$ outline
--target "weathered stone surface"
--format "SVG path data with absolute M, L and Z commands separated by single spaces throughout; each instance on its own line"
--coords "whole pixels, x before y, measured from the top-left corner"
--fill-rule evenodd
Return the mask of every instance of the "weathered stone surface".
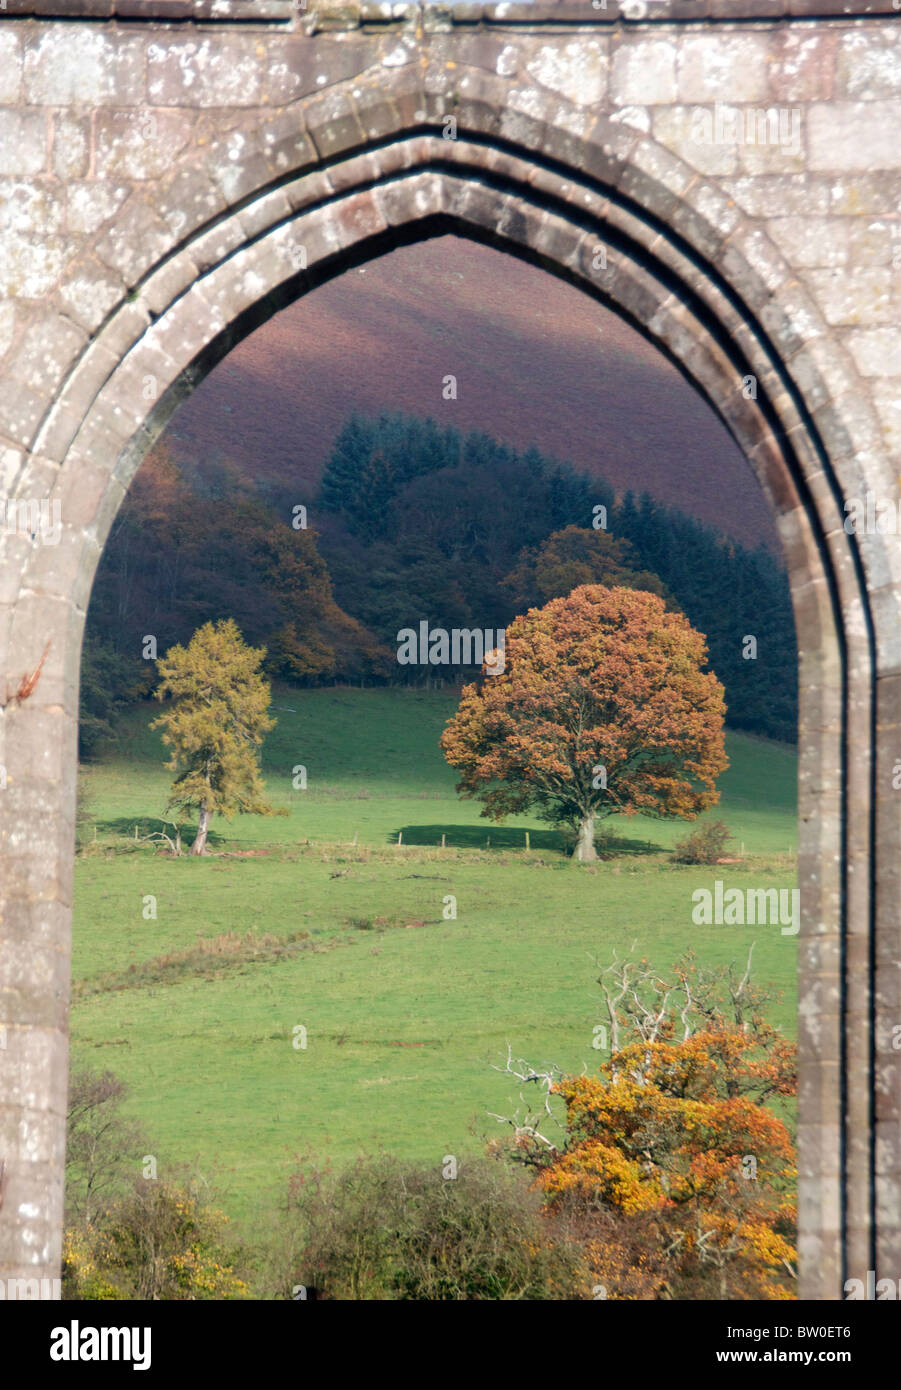
M 701 174 L 718 178 L 740 172 L 737 142 L 708 138 L 708 131 L 715 131 L 715 114 L 713 110 L 678 104 L 658 106 L 652 112 L 652 131 L 655 138 L 664 149 L 677 149 L 689 165 Z
M 771 56 L 769 35 L 764 33 L 722 34 L 715 32 L 687 36 L 678 46 L 678 79 L 677 100 L 686 103 L 708 104 L 718 101 L 734 104 L 766 102 L 768 94 L 768 60 Z
M 24 59 L 25 100 L 31 105 L 100 107 L 105 105 L 130 106 L 142 104 L 146 97 L 144 77 L 146 39 L 117 33 L 113 35 L 89 25 L 74 26 L 46 26 L 26 43 Z
M 22 73 L 23 51 L 21 35 L 8 29 L 0 32 L 0 105 L 14 105 L 22 99 Z
M 768 224 L 770 234 L 790 263 L 797 266 L 835 267 L 846 264 L 849 258 L 849 227 L 847 219 L 814 219 L 810 217 L 772 217 Z
M 526 70 L 535 81 L 549 90 L 563 94 L 580 105 L 595 106 L 604 99 L 607 85 L 608 61 L 608 48 L 605 41 L 580 39 L 565 43 L 555 42 L 539 46 L 535 55 L 526 65 Z M 504 64 L 500 53 L 497 58 L 500 65 L 493 70 L 500 72 Z
M 146 108 L 139 111 L 99 111 L 95 119 L 95 171 L 100 178 L 142 181 L 160 178 L 170 171 L 173 161 L 187 146 L 192 136 L 193 117 L 186 112 Z
M 67 228 L 72 237 L 92 236 L 117 212 L 129 195 L 130 189 L 129 184 L 96 179 L 84 181 L 72 180 L 67 185 Z
M 858 171 L 901 170 L 901 149 L 896 134 L 901 116 L 901 100 L 874 104 L 862 101 L 848 102 L 814 103 L 808 109 L 807 122 L 810 169 L 823 170 L 845 175 Z
M 124 291 L 122 281 L 107 268 L 92 258 L 86 257 L 83 261 L 75 263 L 68 269 L 65 280 L 59 287 L 59 297 L 67 312 L 82 326 L 93 332 L 117 303 L 121 301 Z
M 172 243 L 172 233 L 153 208 L 139 193 L 130 199 L 116 219 L 115 224 L 95 243 L 95 252 L 98 259 L 118 274 L 126 286 L 133 286 L 166 252 Z
M 785 174 L 754 177 L 747 176 L 722 180 L 723 191 L 752 217 L 779 218 L 788 216 L 803 217 L 822 217 L 830 212 L 830 182 L 824 179 L 812 179 L 806 174 Z
M 892 278 L 887 268 L 879 267 L 854 268 L 850 276 L 846 270 L 839 269 L 808 272 L 805 278 L 823 309 L 827 322 L 832 325 L 889 324 L 897 321 L 898 311 L 892 295 Z
M 310 39 L 292 38 L 279 46 L 273 62 L 267 68 L 264 80 L 264 98 L 272 106 L 282 106 L 363 73 L 376 61 L 378 46 L 374 41 L 360 40 L 351 45 L 337 40 L 323 37 Z
M 147 95 L 149 104 L 159 107 L 228 107 L 256 106 L 261 103 L 264 83 L 264 72 L 254 40 L 221 36 L 185 39 L 166 36 L 162 41 L 150 43 L 147 52 Z
M 855 331 L 848 335 L 849 346 L 861 372 L 866 376 L 893 377 L 901 380 L 901 327 L 896 326 L 889 328 L 880 328 L 871 330 Z
M 897 32 L 857 28 L 840 36 L 837 45 L 835 96 L 873 102 L 901 98 L 901 65 L 899 61 Z
M 770 100 L 789 104 L 831 99 L 834 94 L 834 73 L 837 36 L 824 29 L 799 26 L 768 38 L 768 71 Z
M 678 97 L 675 45 L 663 39 L 643 39 L 636 41 L 629 40 L 619 42 L 613 51 L 610 93 L 612 101 L 618 105 L 658 105 L 675 103 Z
M 643 18 L 633 0 L 595 12 L 588 5 L 340 6 L 300 13 L 280 0 L 6 0 L 0 21 L 0 494 L 60 500 L 64 530 L 58 547 L 0 532 L 0 668 L 14 682 L 33 671 L 48 641 L 48 659 L 32 699 L 0 708 L 0 761 L 12 774 L 0 798 L 0 1001 L 17 1040 L 0 1073 L 0 1151 L 11 1156 L 10 1188 L 26 1217 L 0 1225 L 0 1267 L 57 1273 L 60 1247 L 78 666 L 84 613 L 101 547 L 147 445 L 210 355 L 236 341 L 241 312 L 264 313 L 305 288 L 305 268 L 336 271 L 425 218 L 526 255 L 605 299 L 669 352 L 729 424 L 771 499 L 785 550 L 800 642 L 801 1255 L 803 1296 L 839 1298 L 842 1265 L 875 1242 L 892 1275 L 901 1267 L 901 1132 L 897 1061 L 883 1050 L 901 1006 L 901 809 L 880 778 L 871 795 L 870 761 L 895 759 L 901 727 L 901 551 L 891 537 L 846 534 L 842 501 L 872 489 L 896 499 L 901 432 L 901 68 L 892 0 L 657 0 Z M 875 941 L 871 942 L 869 822 L 876 846 Z M 865 1122 L 870 1105 L 880 1118 L 875 1136 Z
M 46 170 L 48 150 L 48 118 L 43 112 L 0 109 L 0 170 L 5 178 L 40 174 Z
M 0 180 L 0 232 L 37 238 L 41 235 L 57 235 L 64 230 L 65 214 L 64 194 L 57 188 L 45 182 L 13 180 Z
M 53 171 L 57 178 L 64 180 L 83 178 L 89 173 L 91 132 L 89 117 L 60 116 L 54 120 L 52 128 L 52 151 Z
M 67 369 L 76 358 L 87 342 L 87 335 L 65 316 L 45 313 L 36 316 L 31 320 L 7 366 L 10 375 L 30 389 L 47 396 L 57 387 Z

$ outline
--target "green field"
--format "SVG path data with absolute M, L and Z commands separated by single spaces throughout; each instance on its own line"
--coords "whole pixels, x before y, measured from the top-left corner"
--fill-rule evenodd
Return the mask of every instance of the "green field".
M 519 1103 L 516 1085 L 494 1070 L 507 1053 L 579 1071 L 603 1059 L 592 1047 L 593 1026 L 601 1020 L 594 962 L 632 949 L 663 967 L 691 946 L 705 964 L 743 958 L 755 941 L 755 978 L 784 992 L 770 1017 L 794 1034 L 796 938 L 771 927 L 693 926 L 691 891 L 721 878 L 727 886 L 788 888 L 796 885 L 796 751 L 746 735 L 727 738 L 732 765 L 721 781 L 722 801 L 711 816 L 728 822 L 741 861 L 711 869 L 674 866 L 667 850 L 687 832 L 684 822 L 611 821 L 609 855 L 596 865 L 572 865 L 557 836 L 526 816 L 498 827 L 478 817 L 478 804 L 459 800 L 436 741 L 456 702 L 452 695 L 424 691 L 278 688 L 272 701 L 278 722 L 263 751 L 268 794 L 288 815 L 214 822 L 210 857 L 173 859 L 135 837 L 159 829 L 169 782 L 159 737 L 146 728 L 158 705 L 131 712 L 110 755 L 82 773 L 89 807 L 76 868 L 72 1030 L 74 1062 L 115 1070 L 130 1086 L 129 1109 L 143 1121 L 160 1165 L 186 1163 L 225 1193 L 228 1210 L 246 1227 L 273 1210 L 300 1155 L 314 1153 L 335 1163 L 377 1148 L 439 1164 L 444 1155 L 472 1152 L 499 1129 L 487 1112 L 511 1113 Z M 197 950 L 198 937 L 234 936 L 219 955 Z M 307 768 L 307 790 L 292 790 L 292 771 L 299 763 Z M 457 920 L 442 918 L 445 896 L 456 897 Z M 306 1048 L 293 1047 L 294 1028 L 306 1028 Z M 149 894 L 156 900 L 156 918 L 144 919 Z

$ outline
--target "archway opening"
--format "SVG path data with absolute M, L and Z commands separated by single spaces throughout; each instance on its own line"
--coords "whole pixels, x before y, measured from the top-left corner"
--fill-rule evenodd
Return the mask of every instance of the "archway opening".
M 861 991 L 872 991 L 874 963 L 867 941 L 848 941 L 842 929 L 851 896 L 864 915 L 872 884 L 848 877 L 849 853 L 865 857 L 873 829 L 865 817 L 852 825 L 845 809 L 859 784 L 872 789 L 872 757 L 849 763 L 845 752 L 850 691 L 867 700 L 872 676 L 872 634 L 855 551 L 835 523 L 840 496 L 813 413 L 819 385 L 809 374 L 803 391 L 775 343 L 785 338 L 786 324 L 768 310 L 766 290 L 752 276 L 739 294 L 740 266 L 727 278 L 706 258 L 708 223 L 692 222 L 667 194 L 664 211 L 654 209 L 654 187 L 616 196 L 601 177 L 578 173 L 554 156 L 537 160 L 542 177 L 519 181 L 503 161 L 516 159 L 509 143 L 484 139 L 473 148 L 444 151 L 424 131 L 378 149 L 379 174 L 331 164 L 327 197 L 296 196 L 311 206 L 300 218 L 280 200 L 288 178 L 242 202 L 174 250 L 135 290 L 135 304 L 151 318 L 134 333 L 117 310 L 71 378 L 86 377 L 90 407 L 77 419 L 62 403 L 41 432 L 41 447 L 66 453 L 57 490 L 85 520 L 85 543 L 65 557 L 84 603 L 107 528 L 142 458 L 183 395 L 248 331 L 309 287 L 404 240 L 454 230 L 514 250 L 614 305 L 677 360 L 727 422 L 754 466 L 775 508 L 786 551 L 801 639 L 802 910 L 825 928 L 813 947 L 809 974 L 829 995 L 830 1056 L 809 1039 L 802 1065 L 808 1082 L 810 1136 L 818 1151 L 807 1175 L 808 1267 L 832 1288 L 850 1229 L 865 1244 L 873 1227 L 873 1182 L 844 1183 L 846 1138 L 857 1108 L 864 1132 L 874 1110 L 873 1084 L 848 1099 L 836 1093 L 834 1079 L 855 1052 L 857 1073 L 873 1079 L 871 1031 L 846 1032 L 840 1024 L 852 955 L 860 958 Z M 64 684 L 77 665 L 80 621 L 58 627 Z M 599 226 L 611 251 L 603 288 L 592 278 Z M 13 651 L 34 615 L 26 584 Z M 85 467 L 91 469 L 92 485 L 77 498 Z M 68 720 L 75 714 L 71 687 L 63 700 Z M 757 395 L 741 390 L 750 376 Z M 39 560 L 33 578 L 44 580 Z
M 603 925 L 602 967 L 630 953 L 623 934 L 639 938 L 639 952 L 662 970 L 688 947 L 696 947 L 707 969 L 746 956 L 746 932 L 739 950 L 719 921 L 709 934 L 692 922 L 692 893 L 702 878 L 669 872 L 670 883 L 660 892 L 661 871 L 676 840 L 693 827 L 678 823 L 661 827 L 639 816 L 636 822 L 617 822 L 603 846 L 599 868 L 584 879 L 574 904 L 571 881 L 566 885 L 553 868 L 563 867 L 566 840 L 533 819 L 513 816 L 501 829 L 481 821 L 454 800 L 451 775 L 437 754 L 437 737 L 458 700 L 460 672 L 426 670 L 428 690 L 420 677 L 403 684 L 370 671 L 318 673 L 276 687 L 277 745 L 263 760 L 269 784 L 284 784 L 284 795 L 276 790 L 275 800 L 291 810 L 293 824 L 242 822 L 240 830 L 218 824 L 204 886 L 186 865 L 169 863 L 175 826 L 148 810 L 153 801 L 161 803 L 168 779 L 162 772 L 162 748 L 146 739 L 147 708 L 126 720 L 133 781 L 113 787 L 108 776 L 115 766 L 101 764 L 97 792 L 107 808 L 93 819 L 100 835 L 86 840 L 86 871 L 94 880 L 82 903 L 92 940 L 82 938 L 86 971 L 76 987 L 84 993 L 87 1027 L 94 1043 L 121 1033 L 126 1015 L 142 1014 L 133 1065 L 123 1065 L 145 1112 L 162 1077 L 167 1092 L 182 1098 L 171 1108 L 159 1132 L 166 1152 L 196 1152 L 203 1170 L 220 1163 L 220 1180 L 235 1181 L 239 1218 L 261 1213 L 259 1171 L 279 1162 L 283 1127 L 302 1132 L 306 1143 L 345 1163 L 360 1146 L 390 1147 L 395 1135 L 410 1151 L 398 1156 L 427 1162 L 433 1148 L 455 1161 L 469 1155 L 447 1152 L 472 1143 L 465 1135 L 472 1112 L 490 1112 L 495 1082 L 493 1062 L 503 1062 L 504 1038 L 518 1030 L 527 1036 L 522 1048 L 540 1059 L 565 1056 L 565 1070 L 579 1070 L 579 1049 L 597 1051 L 593 1017 L 587 1032 L 576 1001 L 555 1002 L 545 990 L 552 957 L 561 951 L 587 956 L 588 937 L 579 929 L 595 908 Z M 745 721 L 731 742 L 732 773 L 719 814 L 731 823 L 734 853 L 722 857 L 741 861 L 739 873 L 791 893 L 795 883 L 794 758 L 788 749 L 766 738 L 766 730 Z M 242 433 L 236 382 L 222 375 L 232 357 L 171 421 L 185 445 L 177 451 L 208 462 L 212 436 L 197 433 L 202 428 L 204 395 L 221 412 L 232 401 L 215 445 L 226 461 L 228 436 Z M 223 984 L 228 1001 L 219 1006 L 235 1028 L 233 1046 L 214 1023 L 202 1042 L 192 1023 L 190 1042 L 165 1036 L 159 1020 L 171 1012 L 167 986 L 201 987 L 204 1014 Z M 790 920 L 771 922 L 759 947 L 757 965 L 766 980 L 792 991 L 796 930 Z M 302 976 L 293 986 L 304 994 L 304 1017 L 292 1022 L 279 1002 L 279 1018 L 268 1038 L 268 1053 L 258 1056 L 239 1044 L 242 1031 L 257 1034 L 258 1050 L 266 1051 L 262 1018 L 280 991 L 269 969 L 279 961 Z M 235 491 L 229 491 L 228 469 L 199 471 L 195 496 L 211 518 L 218 508 L 224 541 L 209 578 L 223 574 L 223 560 L 236 541 L 236 530 L 223 517 Z M 168 511 L 160 489 L 168 477 L 157 449 L 153 486 L 145 493 L 144 510 L 131 519 L 132 543 L 143 527 L 152 524 L 154 550 L 191 493 L 173 494 Z M 174 641 L 187 641 L 190 631 L 176 628 L 160 612 L 161 589 L 142 614 L 123 615 L 122 633 L 143 643 L 153 637 L 160 653 Z M 579 515 L 562 514 L 542 527 L 542 534 L 562 530 L 562 523 L 589 531 L 593 520 L 593 496 L 609 498 L 611 534 L 626 518 L 621 506 L 631 481 L 628 456 L 619 463 L 617 506 L 600 475 L 596 493 L 583 493 L 586 526 L 578 527 Z M 138 875 L 159 886 L 138 931 L 155 942 L 153 955 L 121 916 L 123 893 L 138 901 L 132 881 L 140 854 L 128 843 L 133 833 L 146 855 Z M 492 962 L 500 951 L 531 963 L 524 972 L 535 977 L 527 990 L 513 990 L 523 967 L 509 964 L 507 1017 L 495 1017 L 489 1039 L 475 1020 L 485 1019 L 505 969 Z M 657 349 L 642 356 L 637 335 L 616 341 L 619 352 L 630 351 L 641 382 L 633 383 L 636 403 L 657 384 L 659 390 L 675 389 L 677 378 L 649 368 Z M 268 492 L 288 532 L 295 508 L 292 503 L 302 496 L 311 528 L 320 528 L 318 488 L 297 492 L 296 480 L 281 491 Z M 645 906 L 658 924 L 650 933 L 632 932 L 630 923 L 642 900 L 622 891 L 614 910 L 601 910 L 597 890 L 603 901 L 616 898 L 621 872 L 631 888 L 641 878 L 648 896 Z M 434 986 L 446 994 L 441 971 L 482 980 L 460 1013 L 461 992 L 451 990 L 445 1017 L 434 1013 Z M 247 1162 L 244 1139 L 251 1114 L 260 1127 L 269 1076 L 273 1115 L 261 1126 L 260 1148 Z M 417 1120 L 419 1093 L 443 1089 L 447 1112 Z M 409 618 L 437 619 L 420 585 L 411 585 Z M 429 959 L 417 942 L 440 938 L 444 951 L 461 953 L 456 964 Z M 356 1019 L 348 1008 L 348 991 L 362 1000 L 376 975 L 377 1000 Z M 106 624 L 111 625 L 110 605 L 127 576 L 121 567 L 107 571 Z M 285 1066 L 296 1069 L 298 1050 L 306 1070 L 299 1113 Z M 106 883 L 93 859 L 117 844 L 130 855 L 111 862 Z M 224 607 L 196 610 L 198 621 L 234 614 L 235 593 L 223 597 Z M 569 1042 L 562 1041 L 551 1016 L 556 1010 L 574 1017 Z M 322 323 L 294 315 L 294 334 L 306 331 L 322 341 Z M 728 621 L 740 652 L 748 621 L 736 610 Z M 609 337 L 612 323 L 622 322 L 591 307 L 585 327 L 596 327 L 598 317 Z M 326 537 L 326 561 L 339 557 L 348 535 Z M 723 473 L 740 489 L 737 449 L 733 459 L 723 458 Z M 520 422 L 520 467 L 536 425 Z M 380 1085 L 377 1122 L 365 1112 L 370 1087 Z M 714 452 L 729 442 L 705 421 L 710 438 L 701 442 Z M 141 563 L 114 535 L 116 562 Z M 584 993 L 592 972 L 571 980 L 564 993 Z M 630 535 L 638 542 L 651 513 L 636 514 Z M 162 550 L 161 569 L 169 579 L 179 574 L 178 565 Z M 412 1055 L 427 1072 L 408 1076 L 402 1063 Z M 336 587 L 337 599 L 359 587 L 359 575 Z M 341 963 L 341 950 L 349 945 L 361 968 Z M 791 1033 L 792 998 L 777 1020 Z M 359 574 L 374 573 L 363 545 Z M 321 405 L 325 382 L 306 384 Z M 350 512 L 368 507 L 375 493 L 355 500 Z M 510 562 L 538 538 L 524 535 Z M 450 882 L 455 916 L 443 917 Z M 399 999 L 405 987 L 411 993 L 404 1019 Z M 492 882 L 492 861 L 502 866 L 502 882 Z M 689 437 L 706 410 L 685 422 Z M 115 903 L 105 910 L 100 903 L 112 886 Z M 700 474 L 687 481 L 703 500 Z M 265 982 L 258 991 L 245 974 L 258 974 Z M 274 882 L 272 855 L 279 862 L 282 881 Z M 390 784 L 407 783 L 407 802 Z M 272 401 L 264 416 L 272 438 Z M 561 914 L 571 914 L 560 943 Z M 580 326 L 567 317 L 568 332 L 575 336 Z M 201 534 L 201 546 L 210 544 L 212 528 Z M 292 1048 L 301 1026 L 304 1048 Z M 430 815 L 422 819 L 418 802 L 425 801 Z M 421 1037 L 425 1021 L 437 1036 Z M 689 543 L 693 533 L 682 530 L 680 544 Z M 164 863 L 149 857 L 165 847 Z M 658 442 L 658 458 L 673 446 Z M 738 513 L 728 517 L 732 529 L 740 525 Z M 298 766 L 303 768 L 302 786 L 295 787 Z M 119 1014 L 108 1003 L 118 992 Z M 243 606 L 245 628 L 253 601 Z M 401 934 L 426 929 L 422 939 Z M 366 691 L 353 690 L 356 674 Z M 460 400 L 456 395 L 446 397 L 447 408 Z M 698 936 L 708 936 L 706 948 L 698 947 Z M 461 612 L 472 621 L 471 602 Z M 614 356 L 608 351 L 603 367 L 609 368 Z M 666 419 L 667 406 L 658 411 L 658 421 Z M 733 868 L 713 869 L 721 878 Z M 347 404 L 356 398 L 353 390 L 345 393 Z M 739 703 L 738 681 L 734 685 L 736 710 Z M 571 455 L 572 441 L 559 452 Z M 355 620 L 363 615 L 346 605 Z M 508 418 L 502 433 L 515 427 Z

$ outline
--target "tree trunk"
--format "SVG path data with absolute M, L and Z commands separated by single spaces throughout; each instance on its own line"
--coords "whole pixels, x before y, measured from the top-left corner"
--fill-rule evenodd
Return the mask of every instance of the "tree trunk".
M 191 856 L 205 854 L 207 837 L 211 818 L 211 812 L 205 807 L 201 809 L 198 830 L 191 849 Z
M 578 838 L 573 857 L 580 862 L 596 861 L 597 855 L 594 844 L 594 829 L 595 819 L 593 813 L 583 817 L 580 825 Z

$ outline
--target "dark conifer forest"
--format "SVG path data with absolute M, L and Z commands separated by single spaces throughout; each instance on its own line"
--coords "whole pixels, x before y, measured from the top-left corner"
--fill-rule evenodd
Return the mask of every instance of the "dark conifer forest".
M 777 559 L 765 548 L 750 550 L 647 494 L 615 496 L 611 488 L 532 448 L 521 454 L 485 434 L 466 434 L 397 412 L 375 417 L 351 416 L 340 431 L 316 496 L 301 499 L 273 482 L 255 480 L 227 462 L 186 464 L 160 446 L 145 461 L 126 498 L 103 554 L 92 599 L 82 673 L 81 751 L 89 756 L 112 733 L 115 708 L 149 694 L 155 668 L 145 655 L 146 639 L 154 636 L 160 653 L 208 621 L 232 616 L 249 642 L 267 647 L 267 673 L 298 685 L 434 682 L 431 667 L 397 665 L 397 632 L 425 620 L 438 628 L 503 628 L 518 613 L 583 583 L 616 584 L 659 591 L 707 637 L 710 665 L 725 686 L 730 727 L 793 742 L 797 717 L 796 643 L 787 578 Z M 457 683 L 474 675 L 472 668 L 442 669 L 440 677 Z

